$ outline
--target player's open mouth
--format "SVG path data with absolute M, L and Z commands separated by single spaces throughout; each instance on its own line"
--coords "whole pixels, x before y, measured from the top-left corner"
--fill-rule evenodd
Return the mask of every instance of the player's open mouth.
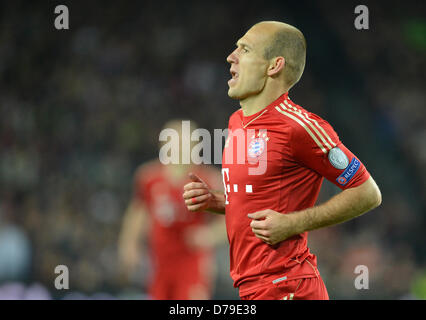
M 239 74 L 236 72 L 231 70 L 230 72 L 232 77 L 228 82 L 228 85 L 232 85 L 236 83 L 234 82 L 236 82 L 238 77 L 239 77 Z

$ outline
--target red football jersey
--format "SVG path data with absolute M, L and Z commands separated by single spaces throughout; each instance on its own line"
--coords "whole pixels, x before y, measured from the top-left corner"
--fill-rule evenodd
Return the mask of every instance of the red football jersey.
M 151 219 L 151 228 L 149 234 L 150 249 L 154 259 L 154 261 L 158 261 L 158 268 L 170 268 L 169 262 L 195 259 L 199 256 L 200 252 L 195 250 L 189 245 L 186 238 L 188 230 L 194 227 L 204 225 L 210 217 L 209 214 L 202 212 L 195 213 L 188 211 L 182 197 L 182 192 L 184 185 L 190 181 L 188 177 L 187 173 L 183 175 L 181 180 L 173 182 L 168 174 L 164 165 L 156 160 L 141 167 L 138 171 L 135 178 L 134 196 L 143 202 L 148 213 Z M 205 167 L 203 168 L 193 168 L 191 171 L 195 173 L 207 182 L 211 182 L 216 173 L 211 169 Z
M 229 133 L 223 153 L 222 171 L 225 193 L 227 231 L 230 244 L 230 268 L 235 288 L 243 285 L 245 293 L 262 284 L 262 280 L 274 274 L 286 274 L 288 279 L 306 276 L 314 276 L 315 270 L 298 267 L 306 257 L 316 266 L 316 257 L 310 253 L 307 244 L 307 232 L 292 237 L 273 246 L 267 244 L 255 236 L 250 227 L 251 220 L 247 214 L 266 209 L 271 209 L 284 214 L 305 209 L 314 206 L 324 177 L 342 189 L 358 186 L 369 178 L 369 174 L 363 164 L 343 144 L 329 123 L 292 102 L 286 93 L 265 108 L 253 115 L 245 117 L 241 108 L 231 116 L 229 122 Z

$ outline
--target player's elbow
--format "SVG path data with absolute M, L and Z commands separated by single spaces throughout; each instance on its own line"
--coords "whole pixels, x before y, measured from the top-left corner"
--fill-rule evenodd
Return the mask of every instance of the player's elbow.
M 369 193 L 370 210 L 376 208 L 381 205 L 382 201 L 382 196 L 381 192 L 379 188 L 373 179 L 371 178 L 370 188 Z
M 360 211 L 364 213 L 369 211 L 381 205 L 382 200 L 382 196 L 379 188 L 371 176 L 369 179 L 360 186 L 356 188 L 357 199 L 355 201 Z
M 373 205 L 372 209 L 373 209 L 381 205 L 382 201 L 382 196 L 380 191 L 378 187 L 374 192 L 372 204 Z

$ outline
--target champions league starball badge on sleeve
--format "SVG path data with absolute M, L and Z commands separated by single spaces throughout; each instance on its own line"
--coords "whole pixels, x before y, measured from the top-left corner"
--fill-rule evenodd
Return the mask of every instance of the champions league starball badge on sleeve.
M 332 149 L 331 149 L 328 154 L 328 158 L 331 164 L 337 169 L 343 170 L 344 169 L 348 166 L 349 162 L 348 158 L 345 154 L 340 148 L 336 147 Z

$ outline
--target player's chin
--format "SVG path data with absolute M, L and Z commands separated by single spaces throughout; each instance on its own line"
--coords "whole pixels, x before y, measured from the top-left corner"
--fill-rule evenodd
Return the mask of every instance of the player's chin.
M 236 92 L 235 88 L 231 87 L 228 90 L 228 96 L 232 99 L 240 100 L 239 99 L 241 98 L 237 91 Z

